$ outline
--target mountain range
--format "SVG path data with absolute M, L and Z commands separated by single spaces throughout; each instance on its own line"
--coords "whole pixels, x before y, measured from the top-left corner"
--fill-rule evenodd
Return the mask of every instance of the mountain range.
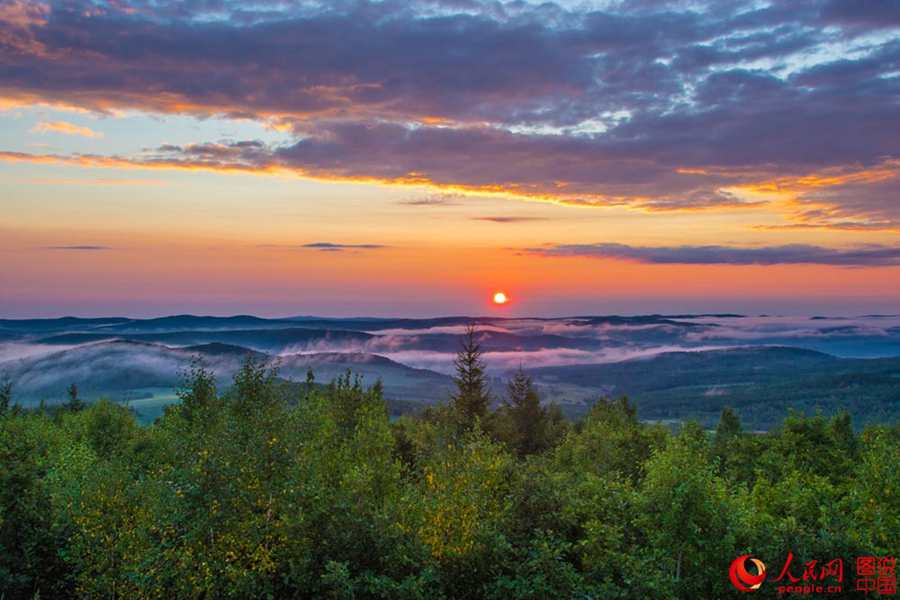
M 453 388 L 453 361 L 466 325 L 475 324 L 496 403 L 502 400 L 505 379 L 520 366 L 532 375 L 545 401 L 555 401 L 571 416 L 583 415 L 598 398 L 628 395 L 634 399 L 644 420 L 677 421 L 692 418 L 711 425 L 724 405 L 733 406 L 750 425 L 764 429 L 779 421 L 788 410 L 834 412 L 845 408 L 860 422 L 897 420 L 900 409 L 900 317 L 880 315 L 857 317 L 800 317 L 720 315 L 583 316 L 564 318 L 496 318 L 455 316 L 424 319 L 392 318 L 324 318 L 305 316 L 272 319 L 246 315 L 227 317 L 180 315 L 152 319 L 67 317 L 56 319 L 0 320 L 0 375 L 12 380 L 15 400 L 26 406 L 64 401 L 67 386 L 74 382 L 85 400 L 106 396 L 130 404 L 148 421 L 176 398 L 175 391 L 186 369 L 196 360 L 214 371 L 223 388 L 248 356 L 273 368 L 287 381 L 304 381 L 310 369 L 318 383 L 326 383 L 350 370 L 368 386 L 380 380 L 392 405 L 408 411 L 448 400 Z

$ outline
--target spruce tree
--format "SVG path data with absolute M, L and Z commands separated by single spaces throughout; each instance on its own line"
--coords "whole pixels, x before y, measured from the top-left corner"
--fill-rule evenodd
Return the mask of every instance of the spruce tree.
M 727 406 L 722 409 L 719 423 L 716 430 L 716 439 L 717 443 L 726 441 L 741 433 L 742 429 L 739 417 L 732 408 Z
M 78 412 L 84 408 L 84 404 L 79 397 L 78 389 L 76 383 L 71 383 L 67 390 L 68 400 L 66 407 L 70 412 Z
M 507 385 L 508 397 L 506 404 L 506 409 L 512 420 L 516 433 L 515 447 L 520 455 L 532 454 L 544 448 L 545 442 L 546 412 L 541 405 L 539 397 L 533 385 L 531 377 L 526 374 L 521 366 Z
M 454 380 L 457 386 L 457 391 L 452 398 L 452 404 L 460 425 L 464 429 L 471 429 L 477 419 L 483 419 L 487 413 L 490 402 L 485 373 L 485 367 L 482 357 L 482 353 L 474 325 L 469 325 L 462 339 L 462 345 L 455 360 L 456 374 Z
M 0 382 L 0 416 L 4 415 L 9 410 L 12 400 L 12 383 L 9 377 L 5 376 Z

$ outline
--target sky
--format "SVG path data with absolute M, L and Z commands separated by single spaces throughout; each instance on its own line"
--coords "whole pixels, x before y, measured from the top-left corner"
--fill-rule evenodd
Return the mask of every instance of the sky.
M 106 0 L 53 2 L 4 0 L 0 4 L 0 317 L 198 314 L 425 316 L 446 314 L 543 315 L 735 312 L 754 314 L 900 314 L 900 2 L 844 0 L 669 2 L 648 1 L 558 2 L 455 0 L 352 1 Z M 512 300 L 502 307 L 490 301 L 499 289 Z

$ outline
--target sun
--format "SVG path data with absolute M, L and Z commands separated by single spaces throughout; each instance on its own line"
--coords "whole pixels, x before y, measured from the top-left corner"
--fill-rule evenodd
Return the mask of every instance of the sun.
M 497 291 L 493 296 L 493 302 L 498 305 L 502 305 L 508 303 L 508 298 L 506 294 L 501 291 Z

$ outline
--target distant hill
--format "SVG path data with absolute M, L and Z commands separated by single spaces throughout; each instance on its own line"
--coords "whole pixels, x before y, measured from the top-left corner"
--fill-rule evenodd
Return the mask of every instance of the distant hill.
M 302 382 L 311 368 L 322 385 L 350 369 L 369 386 L 381 378 L 392 407 L 413 407 L 446 400 L 454 387 L 450 377 L 418 366 L 449 373 L 465 326 L 474 322 L 497 400 L 501 399 L 508 370 L 521 365 L 534 376 L 546 400 L 559 401 L 571 416 L 581 415 L 598 397 L 627 394 L 637 400 L 642 418 L 659 420 L 693 418 L 714 424 L 723 405 L 735 406 L 749 425 L 762 429 L 780 421 L 788 408 L 829 413 L 849 409 L 858 422 L 893 422 L 900 416 L 898 363 L 900 354 L 900 317 L 824 317 L 739 316 L 725 313 L 701 315 L 590 315 L 562 318 L 511 318 L 456 316 L 429 318 L 326 318 L 311 316 L 268 318 L 245 315 L 222 317 L 185 314 L 146 319 L 116 317 L 0 320 L 0 375 L 13 376 L 16 396 L 21 402 L 63 401 L 68 384 L 75 382 L 87 400 L 106 394 L 116 399 L 138 399 L 147 415 L 173 400 L 180 373 L 198 356 L 217 373 L 220 387 L 226 387 L 246 356 L 278 366 L 283 377 Z M 621 356 L 650 356 L 616 363 L 605 362 Z
M 34 343 L 58 345 L 66 345 L 113 339 L 141 342 L 153 342 L 176 346 L 195 346 L 207 344 L 222 344 L 245 347 L 259 352 L 274 353 L 289 351 L 312 350 L 317 346 L 328 346 L 328 350 L 336 346 L 361 346 L 375 338 L 371 334 L 360 332 L 341 330 L 311 329 L 295 327 L 280 328 L 241 329 L 235 330 L 224 329 L 142 333 L 114 333 L 110 332 L 70 333 L 55 335 L 37 339 Z
M 583 350 L 596 350 L 604 347 L 604 342 L 598 339 L 565 337 L 557 335 L 540 333 L 525 335 L 487 330 L 477 332 L 476 337 L 483 352 L 536 351 L 551 348 L 567 348 Z M 453 353 L 459 351 L 461 340 L 459 333 L 430 333 L 425 335 L 413 333 L 374 336 L 372 340 L 375 349 L 379 350 L 383 347 L 401 347 L 405 350 L 414 350 Z
M 197 359 L 216 373 L 220 386 L 227 387 L 234 374 L 248 356 L 276 368 L 281 379 L 305 381 L 308 369 L 312 369 L 318 383 L 325 384 L 349 370 L 360 376 L 366 385 L 372 385 L 379 380 L 383 381 L 386 397 L 397 402 L 428 403 L 448 397 L 452 384 L 451 378 L 428 370 L 411 368 L 381 356 L 359 352 L 347 353 L 332 352 L 276 356 L 240 346 L 218 342 L 175 348 L 152 342 L 117 339 L 86 344 L 47 355 L 0 362 L 0 375 L 7 375 L 12 379 L 15 399 L 26 405 L 32 405 L 44 399 L 51 403 L 64 401 L 68 384 L 75 383 L 84 399 L 91 400 L 104 396 L 119 399 L 157 394 L 171 396 L 186 369 Z
M 696 327 L 691 323 L 684 323 L 675 319 L 706 317 L 715 315 L 687 315 L 669 316 L 663 315 L 613 316 L 583 316 L 552 318 L 541 318 L 537 317 L 519 318 L 455 316 L 428 318 L 332 318 L 309 316 L 290 317 L 289 320 L 311 326 L 333 329 L 344 328 L 367 331 L 379 331 L 389 329 L 427 329 L 439 327 L 457 327 L 469 325 L 500 325 L 524 321 L 532 321 L 538 323 L 566 322 L 575 319 L 590 324 L 632 325 L 665 324 L 689 327 Z M 720 315 L 730 317 L 740 317 L 740 315 Z
M 213 342 L 215 343 L 202 344 L 180 348 L 181 351 L 207 357 L 235 357 L 243 359 L 250 358 L 257 361 L 266 361 L 270 359 L 269 355 L 243 347 L 235 345 Z
M 43 332 L 73 330 L 86 330 L 104 326 L 110 326 L 130 322 L 132 319 L 122 318 L 91 318 L 63 317 L 62 318 L 42 319 L 0 319 L 0 330 L 28 332 Z
M 123 332 L 155 332 L 197 330 L 214 330 L 260 328 L 273 328 L 291 326 L 292 321 L 281 319 L 270 319 L 247 315 L 240 315 L 224 317 L 185 315 L 175 315 L 157 318 L 133 320 L 110 324 L 104 328 L 108 331 Z
M 359 375 L 365 385 L 373 385 L 379 378 L 385 386 L 385 394 L 389 399 L 428 404 L 448 399 L 453 389 L 453 380 L 448 376 L 428 370 L 412 368 L 378 355 L 363 353 L 316 353 L 312 354 L 297 354 L 278 357 L 275 362 L 280 376 L 295 380 L 304 380 L 308 369 L 312 369 L 318 382 L 327 382 L 350 371 L 355 375 Z
M 695 418 L 708 425 L 714 425 L 723 406 L 736 407 L 744 422 L 761 430 L 780 422 L 789 409 L 812 413 L 818 410 L 829 414 L 842 410 L 850 411 L 858 425 L 869 422 L 892 422 L 900 418 L 900 358 L 848 359 L 803 349 L 779 347 L 763 347 L 694 352 L 677 352 L 607 364 L 573 365 L 532 369 L 532 375 L 548 397 L 561 396 L 568 400 L 567 408 L 570 413 L 584 412 L 597 396 L 615 397 L 626 395 L 636 401 L 641 419 L 660 420 Z
M 692 384 L 700 380 L 718 383 L 726 383 L 745 380 L 749 375 L 758 376 L 764 374 L 804 371 L 811 369 L 820 369 L 826 365 L 832 365 L 841 359 L 821 352 L 789 347 L 752 347 L 704 351 L 670 352 L 612 363 L 598 364 L 581 364 L 538 368 L 530 371 L 538 378 L 563 380 L 569 383 L 590 387 L 600 387 L 613 386 L 637 391 Z
M 36 339 L 33 343 L 51 345 L 75 345 L 101 341 L 108 341 L 118 339 L 127 339 L 112 333 L 76 332 L 70 333 L 62 333 Z
M 181 372 L 188 367 L 195 356 L 200 356 L 221 376 L 230 377 L 242 362 L 240 356 L 205 355 L 201 352 L 190 352 L 153 343 L 119 340 L 113 340 L 83 345 L 51 354 L 0 363 L 0 372 L 6 373 L 13 382 L 15 398 L 20 402 L 31 403 L 44 399 L 52 403 L 63 401 L 68 385 L 75 382 L 83 398 L 90 400 L 105 395 L 115 398 L 123 397 L 124 392 L 149 388 L 174 388 L 179 384 Z

